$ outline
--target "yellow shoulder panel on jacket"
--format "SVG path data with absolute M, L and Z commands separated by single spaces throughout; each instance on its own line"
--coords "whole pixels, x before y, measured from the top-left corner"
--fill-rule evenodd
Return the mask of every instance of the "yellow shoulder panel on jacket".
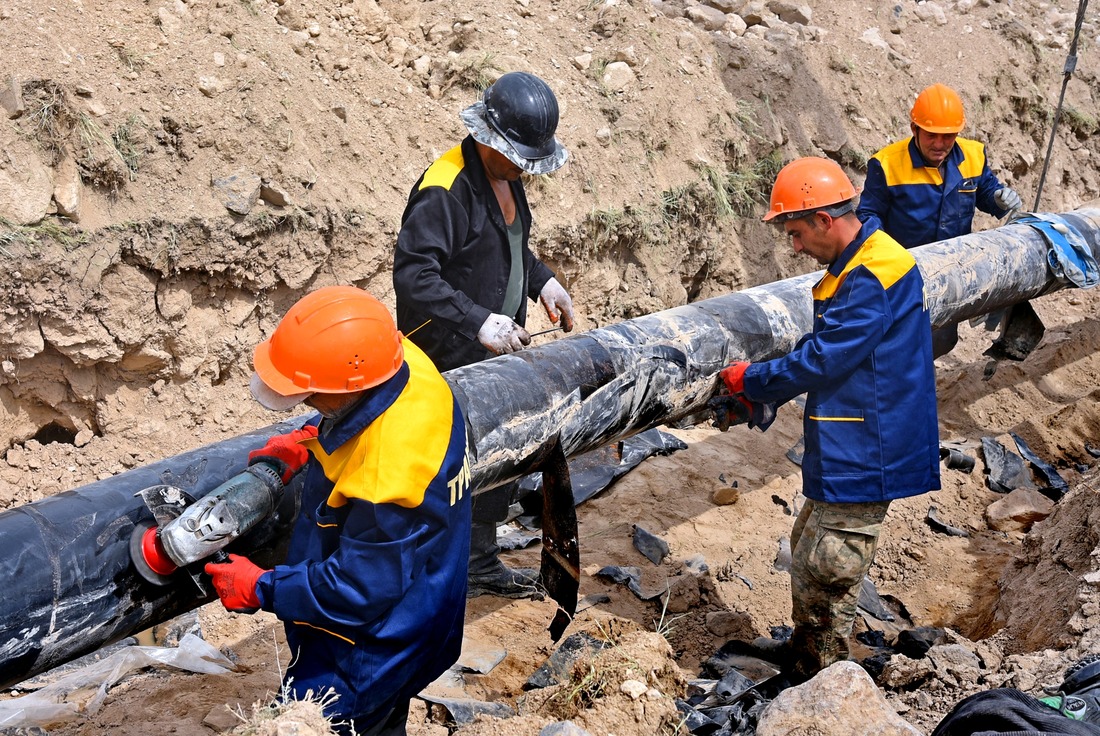
M 445 189 L 449 190 L 455 179 L 464 167 L 464 158 L 459 144 L 448 151 L 431 165 L 426 171 L 419 187 L 420 190 L 433 186 L 439 186 Z
M 984 144 L 976 141 L 959 137 L 956 142 L 964 153 L 964 159 L 960 166 L 960 173 L 963 178 L 973 178 L 981 176 L 985 166 L 985 161 Z
M 940 185 L 943 181 L 938 169 L 925 167 L 914 168 L 909 148 L 910 137 L 886 146 L 873 156 L 882 166 L 887 186 L 922 184 Z
M 884 290 L 888 289 L 915 267 L 916 262 L 912 254 L 882 230 L 875 230 L 848 262 L 839 276 L 834 276 L 827 272 L 813 289 L 813 297 L 815 301 L 831 298 L 841 286 L 850 271 L 862 265 L 878 279 Z
M 875 230 L 846 267 L 846 272 L 860 265 L 866 267 L 880 282 L 884 290 L 888 289 L 916 266 L 916 261 L 912 254 L 882 230 Z
M 449 386 L 422 351 L 406 339 L 404 343 L 406 361 L 410 369 L 409 382 L 394 403 L 365 430 L 330 456 L 320 457 L 327 476 L 336 482 L 328 502 L 331 507 L 342 507 L 351 497 L 377 504 L 390 503 L 413 509 L 422 503 L 428 486 L 438 475 L 450 447 L 453 422 L 453 397 Z

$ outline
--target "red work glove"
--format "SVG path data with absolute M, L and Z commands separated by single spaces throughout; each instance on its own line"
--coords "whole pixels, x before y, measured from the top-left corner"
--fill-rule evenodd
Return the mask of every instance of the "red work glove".
M 307 425 L 301 428 L 288 433 L 271 437 L 263 448 L 254 451 L 249 454 L 249 466 L 260 461 L 272 466 L 279 474 L 283 484 L 287 485 L 309 460 L 309 450 L 299 443 L 319 436 L 316 425 Z
M 203 569 L 211 576 L 213 584 L 225 608 L 230 612 L 253 613 L 259 609 L 260 602 L 256 590 L 258 579 L 266 572 L 246 557 L 230 553 L 228 563 L 207 562 Z
M 744 373 L 751 363 L 742 361 L 734 361 L 720 372 L 720 376 L 730 394 L 740 394 L 744 392 Z

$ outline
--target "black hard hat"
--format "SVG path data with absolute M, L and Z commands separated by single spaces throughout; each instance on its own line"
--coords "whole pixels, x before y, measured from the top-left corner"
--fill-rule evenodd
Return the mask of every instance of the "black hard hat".
M 522 169 L 534 174 L 549 173 L 564 164 L 569 155 L 554 136 L 560 115 L 555 95 L 546 83 L 534 75 L 524 72 L 511 72 L 502 76 L 484 92 L 483 101 L 470 106 L 461 115 L 466 126 L 476 140 L 497 150 Z

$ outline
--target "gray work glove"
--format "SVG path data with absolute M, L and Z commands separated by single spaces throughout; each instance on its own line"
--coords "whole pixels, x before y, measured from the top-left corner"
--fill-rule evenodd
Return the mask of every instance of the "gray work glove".
M 570 332 L 574 325 L 574 313 L 571 298 L 565 289 L 553 276 L 543 287 L 540 292 L 540 299 L 551 322 L 557 323 L 560 317 L 565 332 Z
M 525 329 L 506 316 L 494 313 L 489 316 L 479 330 L 477 337 L 480 343 L 493 353 L 498 355 L 517 351 L 530 344 L 532 338 Z
M 994 200 L 999 208 L 1010 211 L 1020 209 L 1023 204 L 1021 197 L 1012 189 L 1005 187 L 995 192 L 994 196 Z

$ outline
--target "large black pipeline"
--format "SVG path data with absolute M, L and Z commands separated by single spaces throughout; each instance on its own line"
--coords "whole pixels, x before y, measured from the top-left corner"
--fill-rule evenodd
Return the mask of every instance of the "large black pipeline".
M 157 484 L 173 485 L 198 499 L 244 469 L 249 451 L 263 444 L 271 434 L 292 430 L 291 424 L 280 424 L 207 446 L 0 513 L 0 538 L 5 552 L 0 560 L 0 580 L 6 592 L 0 598 L 0 682 L 7 686 L 161 622 L 210 600 L 185 573 L 173 585 L 160 587 L 141 579 L 131 561 L 128 542 L 135 524 L 152 516 L 135 492 Z M 272 561 L 279 555 L 278 544 L 295 509 L 296 494 L 287 492 L 278 523 L 263 524 L 240 541 L 255 557 Z
M 568 458 L 603 446 L 609 442 L 700 411 L 715 390 L 717 374 L 731 359 L 761 361 L 785 354 L 812 326 L 810 289 L 821 275 L 815 272 L 648 315 L 449 372 L 476 441 L 475 487 L 487 488 L 524 475 L 534 469 L 557 440 Z M 1051 276 L 1047 263 L 1049 246 L 1040 234 L 1029 225 L 1016 224 L 923 246 L 913 250 L 925 280 L 927 298 L 934 327 L 977 317 L 1066 287 Z M 1100 255 L 1100 208 L 1062 214 L 1068 225 L 1080 233 L 1096 257 Z
M 645 316 L 446 373 L 465 411 L 472 439 L 474 488 L 482 490 L 537 470 L 553 452 L 572 456 L 701 411 L 715 390 L 717 372 L 732 359 L 764 360 L 785 354 L 811 326 L 810 288 L 819 275 L 808 274 Z M 135 493 L 148 486 L 167 482 L 199 498 L 242 469 L 249 451 L 262 445 L 268 436 L 296 427 L 298 422 L 277 424 L 0 513 L 0 577 L 6 593 L 0 597 L 0 687 L 5 687 L 173 617 L 209 600 L 185 574 L 173 585 L 158 587 L 142 579 L 130 563 L 129 542 L 133 525 L 151 516 Z M 936 325 L 974 317 L 1064 288 L 1047 270 L 1047 242 L 1028 225 L 1011 225 L 915 249 Z M 264 560 L 277 558 L 290 509 L 284 509 L 278 523 L 263 524 L 230 547 Z M 1100 258 L 1100 209 L 1062 215 Z

